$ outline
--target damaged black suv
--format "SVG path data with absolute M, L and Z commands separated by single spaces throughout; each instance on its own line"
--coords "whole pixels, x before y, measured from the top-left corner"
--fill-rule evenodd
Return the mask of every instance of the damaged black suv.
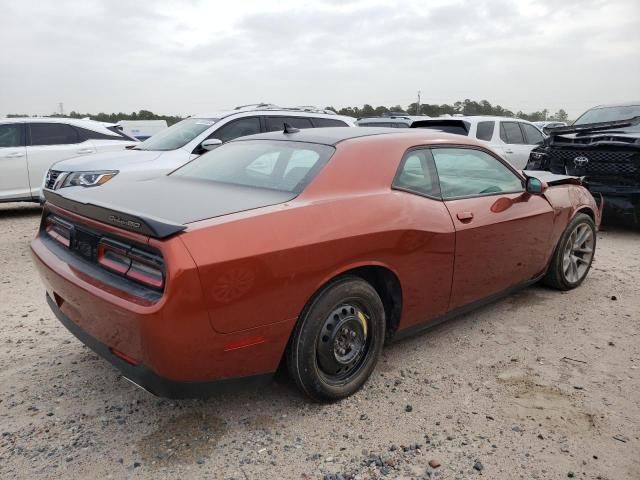
M 544 130 L 548 136 L 542 145 L 531 150 L 526 170 L 546 170 L 555 173 L 583 177 L 584 182 L 598 202 L 601 194 L 604 199 L 604 220 L 611 220 L 615 217 L 619 217 L 636 225 L 640 225 L 640 102 L 621 105 L 611 105 L 594 107 L 583 114 L 570 126 Z

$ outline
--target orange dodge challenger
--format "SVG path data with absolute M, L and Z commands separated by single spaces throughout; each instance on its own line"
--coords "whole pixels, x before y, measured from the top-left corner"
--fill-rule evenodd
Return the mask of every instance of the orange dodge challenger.
M 371 128 L 330 128 L 299 131 L 286 125 L 283 131 L 245 137 L 229 142 L 164 177 L 145 181 L 112 181 L 98 187 L 71 187 L 60 193 L 47 191 L 40 231 L 32 244 L 33 256 L 47 290 L 46 299 L 59 320 L 84 343 L 117 367 L 125 377 L 156 395 L 178 398 L 202 396 L 237 380 L 268 378 L 284 361 L 299 389 L 315 400 L 335 400 L 357 392 L 373 371 L 385 340 L 429 326 L 540 280 L 560 290 L 574 289 L 585 279 L 593 259 L 601 210 L 579 179 L 540 172 L 519 172 L 492 151 L 473 140 L 436 131 Z

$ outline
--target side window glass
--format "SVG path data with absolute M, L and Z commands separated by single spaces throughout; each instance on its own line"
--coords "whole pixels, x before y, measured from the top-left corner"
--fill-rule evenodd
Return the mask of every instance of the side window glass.
M 521 126 L 525 134 L 526 138 L 526 143 L 529 145 L 537 145 L 543 143 L 543 136 L 540 131 L 536 128 L 528 124 L 522 123 Z
M 320 157 L 318 152 L 311 150 L 296 150 L 291 156 L 284 171 L 282 183 L 288 189 L 293 189 L 306 177 L 308 173 L 316 164 Z
M 432 165 L 431 159 L 428 150 L 413 150 L 407 153 L 401 162 L 397 173 L 393 183 L 394 187 L 424 195 L 435 197 L 439 197 L 440 193 L 436 173 Z
M 441 192 L 444 199 L 500 193 L 509 193 L 524 191 L 522 180 L 500 161 L 487 153 L 479 150 L 454 148 L 433 148 L 432 152 L 439 179 Z
M 2 124 L 0 127 L 0 148 L 17 147 L 24 146 L 21 138 L 21 124 Z
M 327 127 L 347 127 L 348 125 L 344 122 L 340 120 L 324 118 L 320 118 L 312 117 L 312 121 L 314 125 L 314 127 L 318 128 Z
M 525 144 L 524 138 L 518 122 L 501 122 L 500 131 L 500 137 L 505 143 L 510 144 Z
M 29 123 L 31 140 L 30 145 L 35 146 L 61 145 L 70 144 L 76 144 L 82 142 L 76 130 L 69 125 L 60 123 Z
M 493 121 L 484 121 L 477 124 L 476 138 L 480 140 L 486 141 L 490 141 L 493 137 L 495 122 Z
M 312 128 L 313 126 L 309 118 L 301 117 L 266 117 L 266 130 L 270 132 L 271 131 L 279 131 L 283 130 L 285 122 L 293 127 L 302 129 L 307 128 Z
M 211 134 L 209 138 L 215 138 L 220 139 L 223 143 L 239 137 L 260 133 L 260 122 L 258 117 L 249 117 L 247 118 L 242 118 L 231 122 L 221 127 Z

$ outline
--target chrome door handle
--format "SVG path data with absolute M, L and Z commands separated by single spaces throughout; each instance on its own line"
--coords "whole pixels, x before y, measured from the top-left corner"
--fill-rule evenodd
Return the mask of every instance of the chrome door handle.
M 505 153 L 510 154 L 514 153 L 513 150 L 505 150 Z
M 77 150 L 77 153 L 81 154 L 92 153 L 93 153 L 93 149 L 85 148 Z
M 5 158 L 19 158 L 24 156 L 25 154 L 21 152 L 13 152 L 15 153 L 10 153 L 5 156 Z

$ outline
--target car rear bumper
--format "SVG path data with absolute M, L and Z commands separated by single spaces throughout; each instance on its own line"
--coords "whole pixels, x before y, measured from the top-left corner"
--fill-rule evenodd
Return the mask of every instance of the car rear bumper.
M 125 378 L 141 388 L 155 395 L 172 399 L 201 398 L 224 391 L 241 387 L 266 385 L 271 379 L 273 374 L 264 374 L 245 377 L 208 381 L 177 381 L 163 377 L 144 365 L 130 363 L 114 353 L 113 349 L 87 333 L 62 312 L 54 300 L 46 293 L 46 299 L 51 309 L 61 323 L 77 338 L 97 354 L 108 361 L 118 369 Z
M 68 254 L 39 234 L 31 244 L 33 258 L 47 292 L 47 301 L 57 317 L 66 328 L 84 343 L 119 369 L 126 378 L 156 395 L 174 398 L 204 397 L 221 388 L 249 381 L 263 380 L 273 374 L 278 367 L 287 342 L 290 326 L 285 322 L 223 334 L 214 331 L 203 303 L 197 271 L 182 269 L 179 276 L 160 299 L 152 302 L 140 301 L 110 286 L 88 267 L 85 271 L 68 258 Z M 174 263 L 186 265 L 174 257 Z

